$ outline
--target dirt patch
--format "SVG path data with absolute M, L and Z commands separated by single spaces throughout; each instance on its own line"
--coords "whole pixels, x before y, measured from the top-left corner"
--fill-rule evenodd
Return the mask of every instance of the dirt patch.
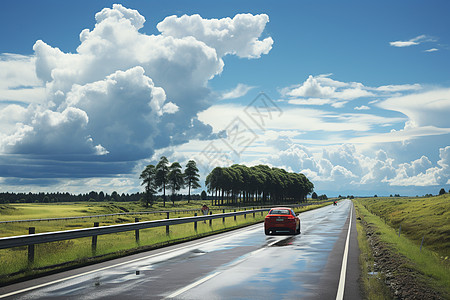
M 416 270 L 412 268 L 413 263 L 405 257 L 391 250 L 389 246 L 381 241 L 375 232 L 375 229 L 369 224 L 362 220 L 361 222 L 365 228 L 367 238 L 372 249 L 374 260 L 374 272 L 380 273 L 391 293 L 392 299 L 416 299 L 420 300 L 437 299 L 446 299 L 442 294 L 430 287 L 430 283 L 427 283 L 427 278 Z

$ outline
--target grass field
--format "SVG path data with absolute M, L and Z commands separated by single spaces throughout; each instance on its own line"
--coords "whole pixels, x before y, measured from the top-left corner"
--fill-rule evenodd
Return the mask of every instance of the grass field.
M 260 222 L 264 219 L 265 214 L 257 213 L 254 219 L 252 214 L 237 217 L 236 222 L 233 217 L 226 218 L 224 223 L 221 219 L 213 220 L 212 224 L 199 222 L 196 232 L 192 223 L 171 226 L 169 235 L 166 235 L 165 227 L 140 230 L 140 239 L 138 244 L 135 240 L 134 231 L 98 236 L 97 248 L 94 254 L 91 248 L 92 238 L 83 238 L 36 245 L 35 262 L 30 265 L 27 260 L 27 247 L 19 247 L 0 250 L 0 284 L 5 284 L 26 277 L 44 273 L 59 269 L 103 260 L 121 256 L 131 253 L 195 238 Z M 3 208 L 1 217 L 7 216 L 15 220 L 104 214 L 118 212 L 123 212 L 123 208 L 129 211 L 138 210 L 142 211 L 142 207 L 131 203 L 73 203 L 69 204 L 23 204 L 11 205 Z M 166 219 L 166 213 L 162 214 L 122 215 L 88 219 L 45 221 L 40 221 L 0 224 L 1 236 L 14 236 L 28 233 L 28 227 L 36 227 L 36 233 L 92 227 L 94 222 L 99 222 L 100 226 L 133 222 L 136 216 L 141 221 L 161 219 Z M 202 202 L 186 204 L 180 204 L 172 209 L 180 210 L 196 208 L 200 209 Z M 171 213 L 170 218 L 193 216 L 193 212 L 186 213 Z M 313 205 L 296 210 L 296 213 L 324 206 L 328 204 Z M 211 208 L 214 214 L 221 213 L 223 208 Z M 153 207 L 154 210 L 162 210 L 162 207 Z M 168 204 L 165 209 L 170 209 L 172 205 Z M 123 204 L 128 204 L 126 208 Z
M 391 227 L 398 230 L 401 225 L 401 234 L 406 236 L 417 245 L 420 245 L 423 237 L 425 247 L 436 252 L 441 256 L 446 257 L 450 256 L 450 193 L 445 195 L 427 198 L 372 198 L 361 200 L 361 203 L 372 213 L 380 217 Z
M 185 210 L 196 209 L 200 210 L 201 203 L 192 202 L 179 203 L 174 207 L 166 204 L 166 207 L 155 205 L 154 207 L 146 209 L 139 205 L 133 202 L 121 203 L 108 203 L 102 202 L 94 203 L 88 202 L 72 203 L 50 204 L 12 204 L 7 206 L 3 205 L 2 213 L 0 217 L 0 221 L 23 220 L 30 220 L 52 218 L 76 217 L 91 216 L 116 213 L 171 210 Z M 0 237 L 14 236 L 19 235 L 28 234 L 28 227 L 35 227 L 37 233 L 93 227 L 94 222 L 100 223 L 100 226 L 135 222 L 135 216 L 141 221 L 157 220 L 166 218 L 166 214 L 139 214 L 135 214 L 101 217 L 96 217 L 80 219 L 64 220 L 36 221 L 0 224 Z M 194 212 L 188 213 L 171 213 L 170 218 L 193 216 Z M 213 213 L 222 212 L 223 209 L 217 210 Z
M 51 218 L 55 218 L 83 216 L 129 212 L 156 211 L 178 209 L 176 208 L 187 209 L 200 209 L 204 202 L 205 201 L 190 201 L 190 204 L 185 201 L 179 201 L 173 207 L 171 202 L 167 202 L 164 208 L 160 202 L 154 204 L 152 207 L 146 208 L 135 202 L 82 202 L 66 203 L 46 204 L 42 203 L 6 204 L 0 205 L 0 221 Z
M 376 229 L 375 234 L 385 243 L 389 245 L 391 250 L 404 256 L 409 262 L 409 267 L 418 271 L 425 281 L 429 282 L 433 287 L 441 291 L 446 295 L 450 296 L 450 264 L 448 259 L 449 243 L 449 229 L 450 223 L 449 219 L 450 203 L 449 194 L 437 197 L 425 198 L 381 198 L 359 199 L 354 201 L 359 215 L 362 219 Z M 369 248 L 364 243 L 361 239 L 360 244 L 363 275 L 368 273 L 373 262 Z M 377 279 L 368 277 L 363 279 L 366 286 L 366 293 L 379 296 L 384 291 L 378 292 Z M 425 236 L 423 249 L 419 250 L 423 235 Z M 400 238 L 397 232 L 402 224 Z M 360 236 L 362 229 L 358 227 Z M 372 299 L 377 299 L 374 295 Z

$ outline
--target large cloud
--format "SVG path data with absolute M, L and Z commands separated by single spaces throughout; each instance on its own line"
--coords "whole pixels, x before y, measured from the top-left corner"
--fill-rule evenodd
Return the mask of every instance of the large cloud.
M 181 17 L 172 16 L 165 18 L 165 20 L 158 24 L 157 28 L 165 35 L 181 38 L 189 36 L 193 36 L 198 40 L 203 42 L 216 50 L 219 56 L 227 54 L 235 54 L 240 57 L 253 58 L 259 58 L 262 54 L 266 54 L 271 50 L 273 43 L 272 38 L 268 37 L 261 41 L 259 39 L 269 19 L 268 15 L 262 14 L 258 15 L 244 14 L 239 14 L 233 18 L 213 19 L 205 20 L 199 15 L 194 15 L 190 16 L 184 15 Z
M 384 109 L 398 111 L 408 116 L 409 118 L 409 125 L 413 127 L 432 126 L 443 128 L 450 128 L 450 119 L 447 114 L 450 110 L 450 88 L 443 88 L 425 92 L 412 94 L 399 97 L 393 97 L 379 103 L 376 105 Z
M 130 172 L 134 161 L 151 156 L 157 149 L 186 142 L 193 138 L 201 139 L 210 138 L 212 133 L 211 127 L 198 120 L 196 114 L 212 105 L 208 81 L 222 72 L 224 65 L 222 57 L 232 53 L 241 57 L 256 58 L 269 52 L 273 42 L 271 38 L 259 39 L 269 18 L 265 15 L 236 15 L 233 19 L 207 20 L 198 16 L 168 17 L 157 26 L 163 34 L 149 35 L 138 32 L 145 24 L 145 18 L 136 11 L 115 3 L 112 8 L 106 8 L 95 15 L 96 23 L 94 29 L 84 29 L 80 34 L 80 44 L 74 53 L 66 53 L 39 40 L 34 45 L 35 54 L 32 58 L 16 57 L 15 63 L 30 66 L 31 62 L 38 78 L 30 76 L 33 87 L 41 82 L 45 84 L 46 97 L 31 106 L 7 105 L 0 108 L 0 115 L 6 117 L 1 122 L 7 130 L 1 133 L 2 141 L 0 148 L 4 155 L 0 161 L 13 165 L 29 157 L 41 156 L 34 173 L 44 177 L 76 177 L 80 174 L 94 174 L 98 176 Z M 71 176 L 67 171 L 72 161 L 83 162 L 109 162 L 108 168 L 94 163 L 97 172 L 86 172 L 76 168 Z M 58 161 L 60 173 L 53 167 L 50 174 L 45 173 L 45 159 Z M 23 85 L 22 81 L 17 80 L 1 87 L 7 89 Z M 22 176 L 21 171 L 1 172 L 0 176 Z M 183 26 L 187 19 L 192 26 Z M 205 31 L 199 30 L 200 24 Z M 130 162 L 123 166 L 124 161 Z
M 393 191 L 398 187 L 419 186 L 433 186 L 450 184 L 450 146 L 439 149 L 439 160 L 433 164 L 428 157 L 424 156 L 410 162 L 402 163 L 388 155 L 385 151 L 380 149 L 373 154 L 365 154 L 354 146 L 345 144 L 338 146 L 324 147 L 320 150 L 312 149 L 296 144 L 291 143 L 289 147 L 266 158 L 265 162 L 277 166 L 282 166 L 294 172 L 302 172 L 316 184 L 316 190 L 330 191 L 334 194 L 344 190 L 369 189 L 376 191 L 381 189 L 386 192 Z
M 442 185 L 450 184 L 450 146 L 448 146 L 439 150 L 440 161 L 437 161 L 437 166 L 433 166 L 427 157 L 423 156 L 419 159 L 415 160 L 410 163 L 406 163 L 400 164 L 395 177 L 387 180 L 391 185 L 402 186 L 419 186 Z

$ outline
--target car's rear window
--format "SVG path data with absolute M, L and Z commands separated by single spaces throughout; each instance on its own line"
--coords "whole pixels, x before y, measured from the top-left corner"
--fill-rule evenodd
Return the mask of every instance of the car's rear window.
M 271 213 L 268 214 L 286 215 L 290 215 L 290 211 L 287 209 L 275 209 L 269 212 Z

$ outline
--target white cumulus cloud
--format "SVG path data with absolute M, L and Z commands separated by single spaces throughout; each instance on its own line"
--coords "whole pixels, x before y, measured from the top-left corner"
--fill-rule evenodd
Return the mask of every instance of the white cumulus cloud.
M 172 36 L 178 38 L 182 38 L 191 36 L 211 47 L 216 49 L 218 55 L 221 57 L 227 54 L 235 54 L 240 57 L 253 58 L 258 58 L 263 54 L 267 54 L 271 49 L 273 44 L 273 40 L 270 36 L 262 40 L 259 39 L 266 25 L 269 21 L 269 17 L 265 14 L 256 15 L 248 14 L 237 14 L 234 18 L 212 19 L 203 19 L 199 14 L 189 16 L 184 14 L 182 17 L 172 16 L 166 17 L 157 27 L 160 32 L 165 36 Z
M 336 108 L 341 108 L 349 101 L 364 97 L 370 97 L 375 95 L 370 90 L 370 88 L 365 87 L 363 84 L 355 82 L 346 83 L 337 81 L 329 78 L 330 74 L 315 76 L 310 75 L 306 81 L 299 85 L 282 89 L 282 94 L 292 98 L 288 100 L 290 104 L 313 105 L 320 105 L 329 104 Z
M 250 58 L 257 58 L 270 51 L 273 41 L 271 37 L 260 38 L 269 19 L 267 15 L 240 14 L 232 18 L 206 20 L 199 15 L 178 17 L 170 16 L 156 26 L 162 34 L 150 35 L 140 32 L 146 19 L 137 11 L 115 3 L 111 8 L 105 8 L 95 15 L 96 25 L 92 28 L 82 30 L 79 36 L 81 42 L 74 53 L 67 53 L 40 40 L 34 42 L 34 56 L 3 55 L 0 60 L 0 82 L 0 91 L 6 91 L 10 100 L 23 100 L 25 91 L 20 87 L 40 89 L 44 95 L 37 100 L 29 100 L 22 106 L 11 104 L 0 106 L 2 130 L 0 148 L 4 157 L 0 157 L 0 165 L 7 160 L 10 165 L 39 154 L 42 161 L 36 166 L 35 175 L 45 177 L 66 177 L 89 176 L 98 177 L 104 175 L 130 173 L 138 160 L 149 157 L 158 149 L 187 142 L 191 139 L 206 139 L 211 137 L 213 128 L 197 119 L 197 113 L 208 108 L 212 103 L 208 81 L 221 73 L 224 67 L 223 56 L 228 55 Z M 67 172 L 72 161 L 85 162 L 84 167 L 75 169 L 74 173 Z M 0 176 L 25 176 L 23 168 L 17 168 L 12 172 Z M 46 174 L 45 158 L 60 167 L 49 168 Z M 12 95 L 18 88 L 22 89 L 21 95 Z M 250 87 L 241 86 L 242 93 Z M 11 112 L 18 112 L 11 117 Z

